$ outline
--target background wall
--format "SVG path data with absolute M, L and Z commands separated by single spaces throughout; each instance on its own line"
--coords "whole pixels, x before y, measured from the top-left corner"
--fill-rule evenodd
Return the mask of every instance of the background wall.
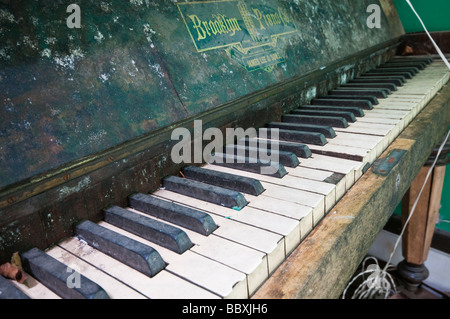
M 450 0 L 411 0 L 411 2 L 427 28 L 430 32 L 435 31 L 450 31 L 450 20 L 449 16 L 450 8 Z M 408 33 L 419 32 L 423 32 L 423 28 L 419 21 L 405 0 L 394 0 L 394 3 L 397 9 L 405 30 Z M 446 171 L 446 175 L 444 183 L 444 188 L 441 201 L 440 218 L 437 228 L 448 231 L 450 231 L 450 165 L 447 165 Z M 401 209 L 399 205 L 394 213 L 401 214 Z
M 450 0 L 411 0 L 411 2 L 429 31 L 445 31 L 450 30 L 450 21 L 449 17 L 450 7 Z M 405 0 L 394 0 L 394 3 L 398 11 L 404 27 L 406 33 L 417 32 L 422 32 L 423 30 L 422 26 Z

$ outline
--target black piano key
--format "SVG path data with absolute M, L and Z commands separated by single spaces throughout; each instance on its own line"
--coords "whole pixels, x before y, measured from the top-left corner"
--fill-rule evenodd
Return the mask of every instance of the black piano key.
M 300 110 L 306 110 L 327 111 L 348 112 L 352 113 L 354 117 L 362 117 L 364 116 L 364 112 L 362 108 L 358 107 L 346 106 L 335 106 L 331 105 L 327 106 L 323 105 L 304 105 L 300 107 Z M 294 110 L 295 113 L 298 110 Z
M 291 114 L 287 114 L 282 116 L 282 121 L 287 122 L 303 124 L 322 125 L 335 127 L 342 128 L 348 128 L 348 123 L 346 119 L 342 117 L 327 117 L 315 116 L 299 115 Z
M 317 99 L 313 99 L 310 103 L 311 105 L 338 106 L 347 106 L 358 107 L 364 109 L 370 110 L 373 109 L 373 105 L 370 101 L 366 100 L 356 100 L 352 99 L 348 100 L 344 99 L 337 99 L 319 98 L 315 98 Z M 337 92 L 337 90 L 333 90 L 332 92 Z M 356 90 L 358 89 L 353 89 Z M 353 95 L 353 90 L 352 93 Z
M 28 296 L 15 286 L 8 280 L 2 276 L 0 274 L 0 300 L 7 300 L 30 299 L 29 296 Z
M 259 174 L 267 175 L 275 177 L 280 178 L 284 177 L 287 173 L 284 166 L 280 163 L 274 161 L 270 162 L 263 162 L 259 159 L 244 157 L 234 156 L 226 154 L 220 153 L 214 153 L 208 161 L 209 163 L 220 166 L 232 168 L 240 170 L 247 171 Z
M 386 76 L 402 76 L 407 79 L 412 79 L 414 75 L 410 72 L 400 71 L 394 71 L 382 70 L 374 69 L 376 70 L 371 70 L 366 72 L 365 74 L 369 75 Z
M 98 250 L 131 267 L 148 276 L 152 277 L 165 268 L 166 264 L 160 255 L 156 250 L 149 246 L 89 221 L 84 221 L 75 226 L 75 233 L 79 238 Z
M 374 95 L 349 95 L 351 94 L 343 95 L 336 95 L 328 94 L 330 95 L 325 95 L 320 97 L 320 98 L 325 99 L 330 99 L 334 100 L 338 99 L 349 100 L 361 100 L 368 101 L 373 105 L 378 105 L 379 103 L 378 98 Z
M 245 198 L 241 193 L 231 190 L 187 179 L 174 176 L 169 176 L 163 180 L 163 187 L 168 190 L 188 196 L 209 202 L 238 210 L 240 210 L 248 204 Z
M 279 129 L 278 136 L 273 136 L 269 133 L 267 134 L 268 138 L 279 139 L 277 140 L 308 144 L 324 146 L 327 142 L 326 138 L 322 133 L 316 132 L 303 131 L 284 129 Z
M 45 286 L 61 297 L 67 299 L 109 299 L 109 297 L 102 287 L 81 274 L 74 275 L 74 271 L 64 264 L 37 248 L 33 248 L 22 254 L 21 253 L 22 265 L 24 270 Z
M 234 155 L 243 157 L 260 158 L 260 154 L 277 158 L 277 161 L 286 167 L 296 167 L 300 164 L 297 156 L 293 152 L 279 151 L 273 150 L 267 146 L 261 146 L 257 147 L 234 145 L 226 145 L 226 153 Z
M 269 148 L 272 149 L 275 142 L 280 150 L 293 153 L 300 158 L 307 158 L 311 157 L 312 153 L 310 149 L 307 145 L 299 143 L 279 141 L 279 140 L 274 141 L 272 140 L 265 140 L 264 145 Z M 238 145 L 241 145 L 250 146 L 250 145 L 258 147 L 261 143 L 256 139 L 252 139 L 246 138 L 238 141 Z M 331 129 L 335 136 L 334 130 L 330 127 L 327 128 Z M 288 123 L 279 123 L 282 124 L 290 124 Z
M 416 67 L 403 67 L 385 66 L 381 65 L 376 68 L 376 70 L 385 71 L 385 70 L 389 72 L 390 71 L 403 71 L 413 73 L 411 74 L 415 75 L 421 71 Z
M 364 80 L 372 79 L 377 79 L 381 80 L 386 79 L 390 80 L 391 79 L 396 80 L 403 85 L 406 84 L 407 80 L 405 77 L 401 76 L 393 76 L 385 75 L 387 76 L 375 75 L 367 74 L 363 74 L 359 76 L 354 79 L 366 79 Z
M 384 83 L 393 84 L 397 86 L 403 86 L 403 82 L 401 80 L 393 79 L 380 79 L 370 78 L 362 79 L 358 78 L 360 79 L 354 79 L 349 82 L 350 83 L 375 83 L 382 84 Z
M 387 89 L 391 91 L 397 91 L 397 86 L 393 84 L 385 83 L 346 83 L 348 84 L 343 84 L 339 87 L 361 88 L 380 88 Z
M 301 107 L 298 109 L 294 110 L 291 112 L 292 114 L 303 115 L 324 116 L 322 117 L 341 117 L 346 118 L 347 122 L 354 123 L 356 120 L 355 116 L 352 112 L 346 111 L 341 111 L 335 110 L 331 111 L 327 110 L 312 110 Z
M 178 228 L 151 218 L 139 214 L 117 206 L 113 206 L 104 210 L 105 216 L 105 221 L 113 225 L 139 236 L 145 239 L 175 252 L 181 254 L 193 246 L 192 242 L 184 231 Z
M 345 176 L 345 175 L 338 173 L 333 173 L 332 175 L 326 178 L 323 182 L 329 183 L 337 185 Z
M 206 236 L 210 235 L 213 231 L 217 229 L 217 226 L 211 216 L 204 212 L 155 197 L 140 193 L 136 193 L 128 197 L 130 207 L 145 213 L 151 216 L 167 221 L 171 223 L 199 233 Z
M 393 68 L 402 67 L 416 67 L 420 70 L 424 70 L 425 69 L 427 65 L 425 62 L 415 61 L 406 62 L 396 61 L 389 61 L 385 63 L 384 62 L 383 66 L 388 67 L 395 67 Z
M 396 61 L 404 62 L 408 61 L 415 62 L 423 62 L 427 64 L 431 64 L 433 61 L 433 59 L 432 58 L 420 57 L 394 57 L 388 61 L 398 62 Z
M 382 99 L 386 98 L 389 94 L 389 90 L 383 89 L 367 89 L 357 88 L 359 89 L 353 88 L 338 88 L 340 89 L 335 89 L 329 92 L 330 95 L 349 95 L 347 94 L 355 95 L 359 95 L 363 96 L 368 95 L 373 95 L 377 97 Z
M 309 132 L 314 133 L 318 133 L 322 134 L 326 138 L 333 138 L 337 136 L 334 130 L 331 126 L 304 124 L 284 122 L 272 122 L 266 125 L 270 128 L 276 128 L 280 129 L 283 133 L 285 130 L 292 131 Z M 325 138 L 324 140 L 319 136 L 320 139 L 314 137 L 314 139 L 321 143 L 326 142 Z M 308 141 L 304 141 L 303 143 L 308 143 Z M 298 142 L 302 143 L 301 141 Z
M 260 181 L 256 179 L 233 174 L 225 173 L 194 166 L 190 166 L 183 169 L 183 174 L 186 178 L 213 185 L 234 190 L 240 192 L 245 193 L 256 196 L 260 195 L 265 190 Z

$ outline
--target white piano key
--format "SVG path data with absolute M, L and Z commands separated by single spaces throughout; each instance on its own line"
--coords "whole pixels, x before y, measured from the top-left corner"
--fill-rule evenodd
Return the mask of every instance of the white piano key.
M 348 190 L 355 182 L 362 175 L 363 163 L 334 157 L 316 154 L 313 154 L 310 158 L 302 160 L 300 167 L 304 167 L 323 170 L 343 174 L 346 179 L 346 189 Z M 293 169 L 286 168 L 289 174 Z
M 81 274 L 101 286 L 112 299 L 146 299 L 146 297 L 135 290 L 126 285 L 89 264 L 67 251 L 58 246 L 55 246 L 45 252 L 49 255 L 68 266 L 73 270 Z
M 89 246 L 74 238 L 70 238 L 58 244 L 60 247 L 70 252 L 111 276 L 129 285 L 147 297 L 155 299 L 176 298 L 190 298 L 194 299 L 217 298 L 216 295 L 189 282 L 165 270 L 161 271 L 155 276 L 151 278 L 112 258 Z M 139 240 L 139 236 L 133 236 L 129 233 L 124 232 L 118 228 L 104 222 L 98 223 L 103 226 L 126 235 L 131 238 Z M 166 260 L 168 253 L 177 254 L 159 247 L 158 252 L 164 251 L 166 255 L 162 257 Z
M 255 290 L 269 275 L 268 268 L 267 257 L 264 253 L 232 241 L 217 236 L 213 233 L 208 236 L 206 236 L 168 222 L 165 223 L 181 228 L 189 237 L 194 245 L 190 250 L 220 263 L 228 266 L 246 274 L 249 294 L 252 294 Z M 147 214 L 136 209 L 128 208 L 131 211 L 147 217 Z M 182 258 L 179 258 L 178 262 L 182 262 Z M 165 221 L 155 218 L 157 220 L 163 222 Z
M 205 165 L 205 168 L 217 171 L 220 171 L 242 176 L 258 179 L 266 190 L 261 195 L 264 197 L 257 197 L 246 194 L 245 196 L 249 201 L 249 206 L 270 211 L 267 207 L 267 203 L 271 202 L 278 207 L 280 200 L 284 202 L 293 202 L 299 206 L 299 209 L 292 205 L 291 209 L 287 210 L 283 215 L 296 219 L 302 220 L 306 215 L 312 211 L 314 220 L 320 220 L 323 216 L 325 211 L 329 210 L 336 201 L 335 185 L 327 183 L 316 182 L 294 176 L 287 175 L 282 178 L 276 178 L 271 176 L 242 171 L 229 168 L 220 167 L 215 165 Z M 288 187 L 290 189 L 302 190 L 293 194 L 290 190 L 285 195 L 279 196 L 275 196 L 272 190 L 273 186 L 269 184 Z M 278 201 L 270 201 L 264 196 L 270 196 Z M 305 194 L 308 197 L 305 201 L 300 200 Z M 279 208 L 276 212 L 272 207 L 272 211 L 279 213 Z M 315 194 L 308 194 L 302 191 L 314 193 Z M 323 205 L 323 209 L 319 209 Z
M 286 252 L 290 252 L 293 248 L 297 246 L 301 238 L 299 221 L 291 218 L 254 208 L 248 205 L 239 211 L 228 208 L 218 205 L 164 190 L 158 190 L 154 192 L 154 195 L 173 200 L 175 202 L 200 209 L 210 213 L 211 216 L 217 215 L 270 231 L 282 235 L 285 239 L 285 248 Z M 271 200 L 270 197 L 266 197 L 267 200 Z M 280 212 L 283 210 L 280 207 Z
M 289 172 L 289 175 L 293 176 L 297 176 L 302 178 L 314 180 L 318 181 L 327 182 L 327 180 L 332 179 L 335 173 L 334 172 L 316 169 L 313 169 L 299 166 Z M 336 189 L 335 188 L 337 202 L 346 192 L 345 175 L 341 180 L 335 183 Z
M 244 273 L 240 272 L 214 260 L 203 256 L 192 251 L 192 249 L 180 255 L 157 245 L 153 244 L 155 248 L 161 255 L 168 264 L 166 270 L 196 285 L 213 292 L 223 298 L 248 298 L 247 279 Z M 107 223 L 101 222 L 102 226 L 106 227 L 123 234 L 129 237 L 142 242 L 150 246 L 152 243 L 136 235 L 127 232 Z M 160 275 L 158 274 L 151 279 L 156 278 Z
M 338 145 L 329 143 L 323 146 L 308 145 L 313 153 L 317 153 L 323 155 L 341 158 L 345 158 L 357 161 L 360 161 L 364 163 L 371 162 L 375 160 L 376 156 L 374 152 L 370 152 L 370 150 L 366 148 L 362 148 L 353 146 L 343 145 Z
M 387 147 L 387 144 L 383 136 L 369 135 L 360 134 L 347 132 L 340 132 L 334 139 L 330 139 L 329 142 L 330 145 L 339 145 L 353 147 L 351 146 L 366 149 L 370 152 L 374 152 L 377 158 L 383 152 L 385 147 Z
M 11 284 L 12 284 L 32 299 L 63 299 L 48 288 L 34 278 L 28 274 L 26 274 L 27 280 L 30 284 L 29 286 L 18 282 L 14 280 L 9 280 Z
M 249 247 L 266 254 L 268 262 L 269 273 L 273 272 L 285 257 L 285 251 L 284 236 L 256 227 L 246 224 L 241 223 L 237 221 L 217 215 L 212 215 L 212 217 L 219 227 L 214 231 L 214 235 L 224 238 Z M 171 198 L 172 192 L 161 190 L 158 195 L 159 198 L 172 201 Z M 163 197 L 166 193 L 169 197 Z M 157 196 L 155 193 L 153 196 Z
M 245 194 L 245 196 L 249 202 L 248 206 L 262 210 L 290 217 L 300 221 L 300 230 L 302 238 L 311 231 L 312 227 L 322 219 L 326 211 L 330 209 L 334 204 L 337 196 L 335 191 L 336 187 L 334 184 L 326 183 L 321 184 L 310 182 L 306 179 L 297 180 L 295 176 L 287 177 L 286 183 L 283 179 L 270 179 L 269 177 L 259 175 L 263 185 L 267 191 L 257 197 Z M 232 171 L 238 175 L 239 171 Z M 286 247 L 290 247 L 289 240 Z M 309 216 L 310 212 L 312 212 L 312 216 Z M 211 168 L 214 169 L 222 169 L 220 168 Z M 288 252 L 292 249 L 288 248 Z M 338 195 L 341 196 L 341 191 Z

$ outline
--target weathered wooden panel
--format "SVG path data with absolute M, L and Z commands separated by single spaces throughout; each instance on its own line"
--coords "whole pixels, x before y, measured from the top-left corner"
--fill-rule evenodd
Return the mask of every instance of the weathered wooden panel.
M 21 1 L 9 0 L 0 2 L 0 85 L 1 121 L 0 132 L 1 188 L 140 136 L 249 94 L 314 70 L 331 62 L 396 37 L 402 33 L 402 28 L 392 28 L 383 13 L 381 29 L 369 29 L 366 24 L 368 5 L 379 1 L 368 0 L 360 1 L 281 1 L 277 0 L 249 1 L 227 0 L 223 1 L 177 2 L 138 0 L 78 1 L 80 12 L 80 28 L 69 28 L 67 22 L 75 22 L 72 11 L 67 12 L 68 1 Z M 392 3 L 383 1 L 386 13 L 390 14 Z

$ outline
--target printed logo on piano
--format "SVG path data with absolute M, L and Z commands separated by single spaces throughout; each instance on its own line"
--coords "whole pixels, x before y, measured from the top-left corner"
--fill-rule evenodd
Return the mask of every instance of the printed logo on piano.
M 281 38 L 297 32 L 293 19 L 285 9 L 281 7 L 274 8 L 264 4 L 249 4 L 248 1 L 226 0 L 222 1 L 194 2 L 176 4 L 178 8 L 197 51 L 201 52 L 223 48 L 229 57 L 244 67 L 250 72 L 261 69 L 271 72 L 277 64 L 284 62 L 283 54 L 279 48 Z

